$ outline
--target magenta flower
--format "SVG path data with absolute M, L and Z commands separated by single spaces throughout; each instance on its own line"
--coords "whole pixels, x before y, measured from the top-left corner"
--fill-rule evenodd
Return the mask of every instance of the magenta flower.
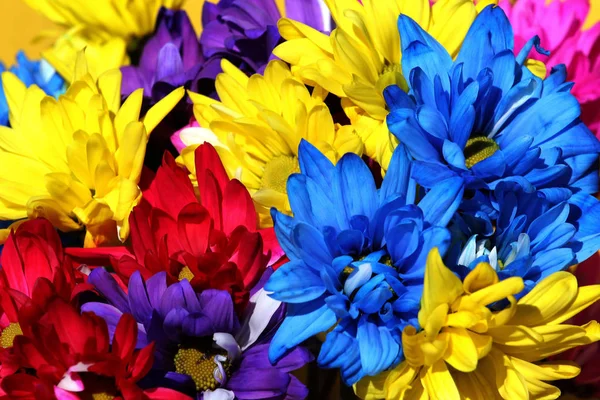
M 513 6 L 509 0 L 500 0 L 499 4 L 505 11 L 513 27 L 515 35 L 515 52 L 518 53 L 529 39 L 535 35 L 539 35 L 543 47 L 550 51 L 550 56 L 536 54 L 531 56 L 546 63 L 549 72 L 553 67 L 562 69 L 568 80 L 575 83 L 572 92 L 582 105 L 582 119 L 595 134 L 600 138 L 600 24 L 596 24 L 588 29 L 583 28 L 590 11 L 590 0 L 554 0 L 548 4 L 543 0 L 518 0 Z M 563 63 L 567 69 L 558 66 Z

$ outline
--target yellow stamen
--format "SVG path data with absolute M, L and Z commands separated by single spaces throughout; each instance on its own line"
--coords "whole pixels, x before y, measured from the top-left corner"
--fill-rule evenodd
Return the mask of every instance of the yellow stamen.
M 0 335 L 0 346 L 3 348 L 12 348 L 15 337 L 23 334 L 19 324 L 17 323 L 10 323 L 7 327 L 3 329 Z
M 178 278 L 179 281 L 183 281 L 181 280 L 186 279 L 190 282 L 194 279 L 195 275 L 194 274 L 190 269 L 189 267 L 185 266 L 184 266 L 179 273 Z
M 283 156 L 284 155 L 273 158 L 265 165 L 264 172 L 261 181 L 261 188 L 274 190 L 281 193 L 286 193 L 286 186 L 288 177 L 292 174 L 301 172 L 300 170 L 297 157 Z
M 495 141 L 491 139 L 484 136 L 478 136 L 469 139 L 466 144 L 464 152 L 465 158 L 465 163 L 467 168 L 472 168 L 476 164 L 492 156 L 499 148 Z
M 185 374 L 191 377 L 195 383 L 198 391 L 214 390 L 222 384 L 215 378 L 215 374 L 220 375 L 219 363 L 215 359 L 219 354 L 206 354 L 195 348 L 180 348 L 174 359 L 176 370 L 179 373 Z M 229 361 L 226 361 L 221 364 L 227 375 L 229 375 L 230 365 Z M 221 377 L 222 381 L 227 377 Z

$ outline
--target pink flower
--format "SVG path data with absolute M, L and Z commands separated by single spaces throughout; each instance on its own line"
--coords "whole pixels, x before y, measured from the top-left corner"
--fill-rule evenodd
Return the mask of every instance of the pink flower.
M 535 35 L 539 35 L 543 47 L 551 52 L 550 56 L 546 56 L 537 54 L 533 57 L 546 63 L 548 71 L 560 64 L 565 64 L 567 68 L 567 80 L 575 83 L 572 92 L 582 104 L 582 119 L 595 134 L 600 138 L 600 40 L 600 24 L 596 24 L 588 30 L 583 28 L 590 9 L 590 0 L 554 0 L 549 3 L 544 0 L 517 0 L 513 6 L 509 0 L 500 0 L 499 5 L 504 9 L 512 24 L 515 35 L 515 52 L 518 53 L 526 42 Z

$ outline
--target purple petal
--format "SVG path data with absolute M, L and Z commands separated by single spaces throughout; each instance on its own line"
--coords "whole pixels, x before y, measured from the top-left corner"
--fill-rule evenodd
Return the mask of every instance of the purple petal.
M 314 0 L 303 1 L 295 0 L 286 0 L 285 3 L 286 17 L 306 24 L 320 31 L 324 31 L 322 11 L 318 1 Z
M 122 77 L 122 81 L 121 92 L 123 96 L 128 96 L 132 93 L 139 88 L 144 88 L 145 93 L 149 93 L 150 87 L 152 82 L 153 74 L 148 74 L 141 70 L 137 67 L 131 66 L 125 66 L 121 68 Z
M 129 294 L 128 298 L 131 311 L 136 320 L 146 325 L 152 315 L 152 307 L 150 303 L 143 279 L 137 270 L 130 278 L 128 288 Z
M 167 283 L 166 272 L 160 272 L 150 277 L 146 282 L 146 287 L 148 295 L 152 308 L 158 310 L 163 296 L 166 291 L 167 287 Z
M 309 392 L 308 388 L 299 380 L 294 376 L 290 374 L 290 382 L 287 389 L 287 394 L 284 400 L 304 400 L 308 396 Z
M 213 326 L 215 332 L 222 332 L 231 333 L 239 329 L 239 322 L 235 313 L 234 310 L 233 302 L 229 293 L 219 290 L 210 289 L 202 292 L 199 298 L 202 312 L 212 320 Z
M 268 350 L 270 343 L 255 346 L 245 351 L 239 368 L 250 368 L 253 366 L 257 368 L 275 368 L 286 373 L 302 368 L 306 364 L 312 361 L 314 358 L 308 350 L 302 347 L 297 347 L 288 353 L 274 365 L 271 364 L 268 358 Z
M 165 318 L 168 313 L 172 310 L 177 308 L 186 309 L 186 300 L 180 283 L 175 283 L 167 288 L 162 298 L 160 303 L 159 310 L 160 314 Z
M 161 81 L 168 77 L 180 74 L 184 71 L 183 66 L 183 62 L 178 48 L 173 43 L 168 43 L 162 47 L 158 55 L 156 74 L 156 80 Z
M 225 388 L 231 390 L 235 393 L 237 399 L 242 400 L 249 399 L 267 399 L 274 398 L 285 395 L 290 381 L 290 375 L 273 368 L 261 369 L 255 367 L 251 368 L 239 368 L 230 378 Z
M 212 320 L 204 314 L 200 313 L 193 313 L 185 317 L 182 322 L 182 329 L 184 334 L 188 336 L 195 337 L 200 337 L 211 336 L 216 332 L 212 325 Z
M 103 296 L 113 305 L 119 309 L 122 313 L 131 313 L 127 296 L 118 284 L 112 275 L 103 268 L 96 268 L 89 274 L 89 281 L 98 291 Z
M 225 40 L 231 33 L 229 28 L 224 24 L 215 20 L 205 26 L 200 38 L 200 43 L 203 49 L 204 56 L 209 57 L 218 52 L 226 49 Z
M 123 313 L 115 307 L 111 305 L 103 303 L 93 302 L 89 302 L 91 303 L 86 303 L 81 306 L 81 312 L 92 312 L 105 321 L 108 327 L 109 335 L 112 341 L 116 327 Z
M 165 317 L 163 326 L 165 334 L 173 341 L 178 342 L 180 341 L 180 337 L 182 330 L 183 321 L 188 317 L 189 313 L 188 311 L 182 308 L 177 308 L 171 310 Z

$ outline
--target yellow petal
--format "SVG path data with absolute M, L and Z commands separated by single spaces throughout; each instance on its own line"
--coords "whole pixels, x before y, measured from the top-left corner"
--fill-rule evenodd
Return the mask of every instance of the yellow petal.
M 496 384 L 499 392 L 503 399 L 508 400 L 525 400 L 529 399 L 529 395 L 526 383 L 524 378 L 521 374 L 520 375 L 507 356 L 499 351 L 493 349 L 486 359 L 492 360 L 495 376 Z
M 185 89 L 182 87 L 174 90 L 168 95 L 162 99 L 152 107 L 149 110 L 143 120 L 147 134 L 150 135 L 154 129 L 164 118 L 179 102 L 185 94 Z
M 437 248 L 433 248 L 430 252 L 427 259 L 425 272 L 423 293 L 421 301 L 421 310 L 419 313 L 419 322 L 421 326 L 426 326 L 427 319 L 440 304 L 452 304 L 463 292 L 462 283 L 444 264 Z
M 430 398 L 438 400 L 460 400 L 460 395 L 452 377 L 446 366 L 445 362 L 440 360 L 430 367 L 423 368 L 420 372 L 421 381 Z
M 469 299 L 482 305 L 488 305 L 501 300 L 505 299 L 522 291 L 524 287 L 523 280 L 519 277 L 510 277 L 495 284 L 484 288 L 475 292 L 468 296 Z
M 475 370 L 479 358 L 477 349 L 467 330 L 463 328 L 445 328 L 444 332 L 448 333 L 449 338 L 448 345 L 444 359 L 446 362 L 458 370 L 464 372 L 470 372 Z M 491 337 L 489 341 L 491 343 Z
M 118 176 L 137 182 L 139 181 L 143 165 L 147 141 L 147 136 L 144 125 L 140 122 L 131 122 L 125 129 L 125 133 L 119 148 L 115 155 L 116 160 L 118 167 Z
M 489 263 L 479 263 L 465 278 L 463 284 L 465 292 L 469 294 L 475 292 L 484 288 L 498 283 L 498 277 L 495 271 Z
M 49 198 L 39 197 L 32 197 L 27 203 L 27 215 L 30 219 L 43 218 L 51 222 L 53 226 L 57 227 L 61 231 L 66 232 L 80 229 L 82 227 L 70 217 L 55 200 Z
M 550 275 L 537 284 L 529 293 L 518 301 L 517 310 L 515 314 L 509 323 L 515 325 L 519 325 L 534 326 L 544 324 L 546 320 L 551 320 L 556 316 L 560 316 L 574 301 L 577 295 L 578 287 L 575 276 L 567 272 L 561 271 Z
M 368 376 L 362 379 L 353 386 L 354 391 L 359 398 L 366 400 L 377 400 L 381 399 L 386 398 L 386 392 L 384 386 L 390 372 L 389 371 L 385 371 L 374 377 Z
M 600 299 L 600 285 L 590 285 L 588 286 L 579 287 L 575 301 L 571 303 L 568 309 L 564 310 L 557 314 L 552 318 L 545 320 L 545 324 L 559 324 L 569 319 L 593 304 Z
M 419 380 L 415 381 L 419 371 L 419 368 L 414 368 L 406 362 L 403 362 L 390 372 L 389 373 L 385 385 L 385 390 L 387 394 L 386 398 L 395 399 L 401 398 L 416 383 L 420 383 Z

